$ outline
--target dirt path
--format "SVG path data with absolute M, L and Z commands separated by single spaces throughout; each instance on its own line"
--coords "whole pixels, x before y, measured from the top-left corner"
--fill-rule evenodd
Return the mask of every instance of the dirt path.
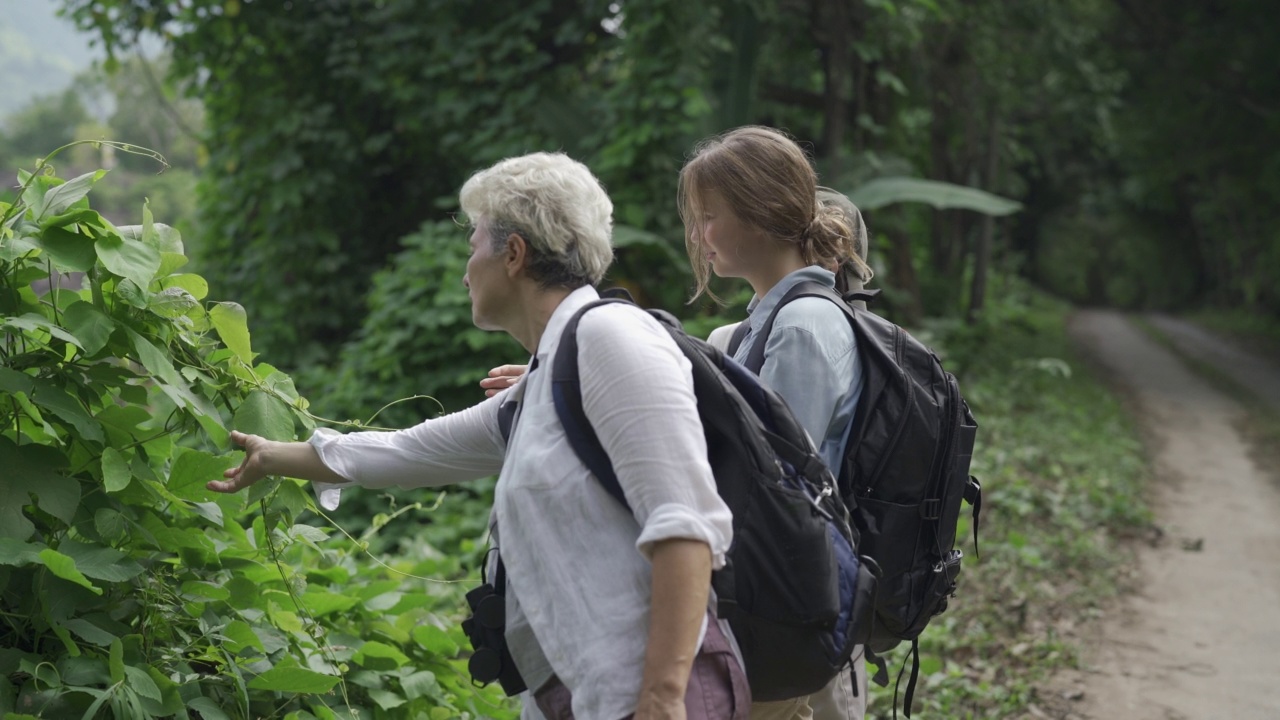
M 1072 321 L 1071 332 L 1132 396 L 1154 465 L 1153 505 L 1162 540 L 1139 550 L 1139 590 L 1097 624 L 1095 639 L 1084 648 L 1085 669 L 1056 678 L 1047 692 L 1057 718 L 1104 720 L 1280 720 L 1280 485 L 1254 464 L 1232 421 L 1242 412 L 1239 406 L 1185 367 L 1176 357 L 1114 312 L 1081 312 Z M 1170 317 L 1153 320 L 1186 352 L 1258 386 L 1257 396 L 1280 398 L 1280 370 L 1237 352 L 1215 352 L 1210 343 L 1222 342 Z

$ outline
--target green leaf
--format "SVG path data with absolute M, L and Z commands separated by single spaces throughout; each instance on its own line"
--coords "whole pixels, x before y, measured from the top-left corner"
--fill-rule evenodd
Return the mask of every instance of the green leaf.
M 155 276 L 162 278 L 169 275 L 179 268 L 185 266 L 189 261 L 186 255 L 179 253 L 161 251 L 160 255 L 161 259 L 161 264 Z
M 258 585 L 242 576 L 235 576 L 226 585 L 231 594 L 229 604 L 236 609 L 242 610 L 259 607 L 261 602 L 260 589 Z
M 248 647 L 253 647 L 264 653 L 266 651 L 261 640 L 248 624 L 240 619 L 230 622 L 222 631 L 222 635 L 227 639 L 227 649 L 234 654 L 238 654 Z
M 161 692 L 155 682 L 145 670 L 137 667 L 127 665 L 123 668 L 127 679 L 126 685 L 136 693 L 141 696 L 158 702 L 162 700 Z
M 191 699 L 187 703 L 187 707 L 198 712 L 204 720 L 231 720 L 230 716 L 211 698 L 202 696 Z
M 109 668 L 111 679 L 113 684 L 118 684 L 123 682 L 125 678 L 123 656 L 123 645 L 119 639 L 111 643 L 109 654 Z
M 225 588 L 209 582 L 199 581 L 187 581 L 182 584 L 181 588 L 184 595 L 188 597 L 202 601 L 210 600 L 225 601 L 230 597 L 230 592 Z
M 34 378 L 27 374 L 4 367 L 0 367 L 0 391 L 13 394 L 21 393 L 29 395 L 32 391 Z
M 175 368 L 169 357 L 144 337 L 131 329 L 126 329 L 137 354 L 138 360 L 148 372 L 165 383 L 187 391 L 187 386 Z
M 87 642 L 101 646 L 108 646 L 119 638 L 111 633 L 82 618 L 72 618 L 62 623 L 64 627 Z
M 94 520 L 95 529 L 104 540 L 113 541 L 123 537 L 127 529 L 127 521 L 123 514 L 111 508 L 100 508 L 95 511 Z
M 109 492 L 119 492 L 128 486 L 132 478 L 132 473 L 129 463 L 120 452 L 113 448 L 109 447 L 104 449 L 101 460 L 103 478 L 105 489 Z
M 58 547 L 58 551 L 73 559 L 78 570 L 88 577 L 109 582 L 123 582 L 143 573 L 143 567 L 127 555 L 111 547 L 100 545 L 89 545 L 70 540 L 63 540 Z
M 238 464 L 239 460 L 233 455 L 216 456 L 206 452 L 184 448 L 179 450 L 166 486 L 174 495 L 185 500 L 200 502 L 211 501 L 216 494 L 205 487 L 210 480 L 221 479 L 224 471 Z
M 393 692 L 387 690 L 374 688 L 367 691 L 370 698 L 380 707 L 384 710 L 390 710 L 405 704 L 407 700 L 406 698 Z
M 199 305 L 198 301 L 188 292 L 184 289 L 179 287 L 168 287 L 152 295 L 148 300 L 148 309 L 160 316 L 168 319 L 172 319 L 184 315 Z
M 429 624 L 423 624 L 415 627 L 412 632 L 413 639 L 430 652 L 445 657 L 455 657 L 459 652 L 459 647 L 446 631 L 436 626 Z
M 215 329 L 225 345 L 239 358 L 246 364 L 252 365 L 253 355 L 251 348 L 250 334 L 247 325 L 247 316 L 243 307 L 233 302 L 219 302 L 208 312 Z
M 159 281 L 163 288 L 176 287 L 184 289 L 193 297 L 197 300 L 202 300 L 208 295 L 208 285 L 206 280 L 199 275 L 193 274 L 182 274 L 166 277 Z
M 38 240 L 38 245 L 58 269 L 64 272 L 87 272 L 94 267 L 97 260 L 97 253 L 93 238 L 58 227 L 52 227 L 44 231 Z
M 175 228 L 163 223 L 154 223 L 153 228 L 155 235 L 155 241 L 158 249 L 163 253 L 167 253 L 180 255 L 184 255 L 185 251 L 180 232 Z
M 94 183 L 106 175 L 106 170 L 98 170 L 77 177 L 47 190 L 34 209 L 33 216 L 36 221 L 48 216 L 55 216 L 64 212 L 75 203 L 87 195 Z
M 232 425 L 234 429 L 246 433 L 259 435 L 270 440 L 283 441 L 291 441 L 295 438 L 293 415 L 287 405 L 276 397 L 261 391 L 256 390 L 251 392 L 235 411 Z
M 58 473 L 58 468 L 65 466 L 65 458 L 51 448 L 35 445 L 18 446 L 6 437 L 0 435 L 0 467 L 5 469 L 6 475 L 0 486 L 0 536 L 25 541 L 35 531 L 35 527 L 25 516 L 21 508 L 31 503 L 31 496 L 35 496 L 37 507 L 69 524 L 72 520 L 80 501 L 80 488 L 79 483 Z
M 89 302 L 76 301 L 63 312 L 63 322 L 66 328 L 79 342 L 86 355 L 92 356 L 105 346 L 116 326 L 109 317 Z
M 389 645 L 376 641 L 370 641 L 365 643 L 355 655 L 353 659 L 356 663 L 373 670 L 391 670 L 402 666 L 410 662 L 409 658 L 397 649 Z
M 4 326 L 20 330 L 25 330 L 29 332 L 43 331 L 73 345 L 80 346 L 80 342 L 76 338 L 59 326 L 54 324 L 42 316 L 34 313 L 28 313 L 18 317 L 9 317 L 4 320 Z
M 49 410 L 62 419 L 72 424 L 84 439 L 101 443 L 105 439 L 100 424 L 91 417 L 78 400 L 63 388 L 48 380 L 34 380 L 35 388 L 31 398 L 34 403 Z
M 82 224 L 104 227 L 104 221 L 100 214 L 89 208 L 78 208 L 60 214 L 44 218 L 40 223 L 41 229 L 60 228 L 72 225 Z
M 48 547 L 41 543 L 26 543 L 10 537 L 0 537 L 0 565 L 9 565 L 20 566 L 39 561 L 39 553 Z
M 127 240 L 118 236 L 110 235 L 97 240 L 96 247 L 99 259 L 106 268 L 115 275 L 131 280 L 140 288 L 146 288 L 159 270 L 161 263 L 160 253 L 156 248 L 143 242 Z
M 38 249 L 39 245 L 36 238 L 33 236 L 20 234 L 16 237 L 7 238 L 4 243 L 0 243 L 0 260 L 7 262 L 12 262 Z
M 889 177 L 872 180 L 848 193 L 849 199 L 862 211 L 871 211 L 891 204 L 903 202 L 916 202 L 928 204 L 939 209 L 965 209 L 996 216 L 1008 215 L 1021 209 L 1020 203 L 974 188 L 938 181 L 907 177 Z
M 329 536 L 324 529 L 304 524 L 295 524 L 287 532 L 288 536 L 296 540 L 301 540 L 312 543 L 318 543 L 326 541 Z
M 54 575 L 87 588 L 96 594 L 101 595 L 103 591 L 92 584 L 77 568 L 73 559 L 57 551 L 47 548 L 39 553 L 40 560 Z
M 125 279 L 120 279 L 115 288 L 114 294 L 116 298 L 126 304 L 139 309 L 146 309 L 148 305 L 150 293 L 142 288 L 131 280 Z
M 431 694 L 438 688 L 438 682 L 433 672 L 427 671 L 419 671 L 401 678 L 401 686 L 407 697 L 412 700 Z
M 348 610 L 360 604 L 358 598 L 347 595 L 309 589 L 302 597 L 302 605 L 313 615 L 319 617 L 335 612 L 340 612 Z
M 329 692 L 337 683 L 340 678 L 297 667 L 275 667 L 255 677 L 249 684 L 249 688 L 294 693 L 308 693 L 319 694 Z
M 214 525 L 221 527 L 224 525 L 224 516 L 222 507 L 215 502 L 194 502 L 191 507 L 192 511 L 204 518 Z

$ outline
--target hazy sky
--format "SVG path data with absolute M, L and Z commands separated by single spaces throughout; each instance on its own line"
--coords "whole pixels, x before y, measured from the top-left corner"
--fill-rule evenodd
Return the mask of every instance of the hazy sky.
M 36 96 L 53 94 L 65 89 L 75 74 L 91 66 L 93 61 L 104 56 L 102 49 L 90 47 L 90 35 L 78 31 L 70 20 L 56 16 L 60 3 L 56 0 L 0 0 L 0 118 L 26 105 Z

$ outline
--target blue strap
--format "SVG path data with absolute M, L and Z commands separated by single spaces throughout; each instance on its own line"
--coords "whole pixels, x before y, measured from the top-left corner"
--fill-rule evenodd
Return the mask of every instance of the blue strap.
M 520 405 L 519 401 L 510 400 L 501 404 L 498 411 L 498 423 L 500 432 L 504 441 L 509 443 Z M 535 354 L 531 360 L 526 371 L 526 376 L 532 373 L 538 368 L 539 362 L 538 358 Z
M 750 320 L 748 319 L 739 323 L 732 334 L 725 354 L 731 357 L 735 356 L 750 329 Z
M 621 299 L 602 299 L 591 303 L 581 309 L 570 319 L 562 333 L 552 367 L 552 395 L 557 414 L 571 446 L 587 468 L 598 480 L 607 492 L 631 512 L 631 509 L 614 471 L 613 465 L 586 416 L 582 400 L 576 334 L 578 324 L 583 314 L 596 307 L 607 304 L 620 303 L 631 304 Z
M 764 364 L 764 356 L 769 336 L 778 314 L 790 302 L 801 297 L 820 297 L 828 299 L 839 307 L 853 323 L 853 311 L 842 296 L 832 288 L 814 281 L 802 281 L 790 289 L 773 309 L 758 333 L 753 337 L 751 351 L 743 364 L 754 373 L 759 374 Z M 863 292 L 856 294 L 860 299 L 865 296 L 870 297 L 870 293 Z

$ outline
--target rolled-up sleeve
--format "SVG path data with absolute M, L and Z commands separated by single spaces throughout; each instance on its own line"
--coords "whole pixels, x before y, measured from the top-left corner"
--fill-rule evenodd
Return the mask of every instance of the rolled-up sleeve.
M 371 488 L 436 486 L 476 479 L 497 473 L 501 468 L 506 447 L 498 426 L 497 411 L 509 391 L 505 391 L 465 410 L 429 420 L 404 430 L 379 432 L 373 431 L 342 434 L 326 429 L 317 429 L 310 440 L 320 459 L 327 467 L 353 484 Z
M 585 413 L 614 466 L 615 473 L 641 529 L 636 548 L 648 558 L 654 544 L 671 538 L 704 541 L 711 550 L 714 569 L 722 567 L 733 535 L 730 511 L 716 492 L 692 384 L 691 365 L 668 335 L 653 319 L 630 307 L 610 306 L 584 315 L 578 329 L 580 379 Z

